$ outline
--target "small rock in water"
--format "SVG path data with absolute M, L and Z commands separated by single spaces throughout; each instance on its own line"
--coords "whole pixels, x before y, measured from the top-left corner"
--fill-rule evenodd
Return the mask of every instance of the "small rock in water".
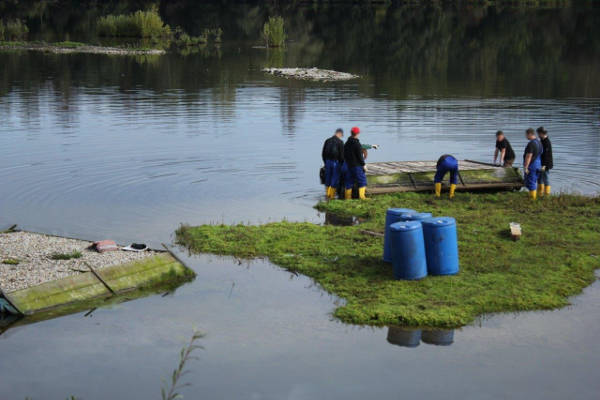
M 324 82 L 341 81 L 355 79 L 359 77 L 359 76 L 348 73 L 331 70 L 318 69 L 314 67 L 312 68 L 266 68 L 262 71 L 277 76 L 288 78 L 294 78 L 304 80 L 308 80 Z

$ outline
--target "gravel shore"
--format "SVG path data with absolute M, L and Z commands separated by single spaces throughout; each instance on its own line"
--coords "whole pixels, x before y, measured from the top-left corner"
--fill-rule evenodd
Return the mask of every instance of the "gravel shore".
M 0 285 L 6 293 L 88 271 L 87 263 L 96 269 L 142 259 L 157 254 L 153 251 L 131 252 L 122 250 L 102 253 L 87 249 L 93 242 L 63 238 L 27 232 L 0 233 Z M 68 260 L 52 260 L 52 255 L 59 253 L 70 253 L 77 250 L 83 255 L 79 258 Z M 9 260 L 18 260 L 19 264 L 5 264 Z
M 262 71 L 277 76 L 287 78 L 293 78 L 303 80 L 309 80 L 322 82 L 343 81 L 357 78 L 359 76 L 348 73 L 331 70 L 320 69 L 316 68 L 266 68 Z
M 16 43 L 0 44 L 0 49 L 21 50 L 40 51 L 58 54 L 84 53 L 93 54 L 120 55 L 159 55 L 166 54 L 166 51 L 162 49 L 133 49 L 113 47 L 86 45 L 72 47 L 41 43 Z

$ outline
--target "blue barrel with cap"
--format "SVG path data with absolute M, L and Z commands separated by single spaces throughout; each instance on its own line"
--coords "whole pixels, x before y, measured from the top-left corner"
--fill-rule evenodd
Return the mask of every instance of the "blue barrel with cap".
M 426 212 L 417 212 L 413 213 L 409 213 L 401 216 L 402 220 L 409 221 L 420 221 L 428 219 L 432 217 L 432 213 Z
M 425 243 L 428 275 L 452 275 L 459 273 L 459 262 L 457 236 L 456 222 L 454 218 L 450 217 L 435 217 L 421 221 Z
M 420 221 L 402 221 L 390 225 L 391 249 L 392 256 L 393 274 L 395 279 L 413 280 L 420 279 L 427 276 L 427 268 L 422 225 Z
M 390 239 L 389 226 L 394 223 L 405 220 L 406 216 L 416 212 L 415 210 L 404 208 L 389 208 L 386 213 L 384 240 L 383 260 L 386 262 L 392 262 L 391 255 Z

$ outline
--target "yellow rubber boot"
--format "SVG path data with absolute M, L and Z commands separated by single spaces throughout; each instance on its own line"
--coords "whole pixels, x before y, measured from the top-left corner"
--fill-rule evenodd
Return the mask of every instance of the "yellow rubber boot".
M 529 192 L 529 196 L 534 202 L 537 198 L 537 190 L 530 190 Z
M 546 195 L 550 195 L 551 193 L 551 187 L 550 185 L 546 185 L 545 188 L 545 193 Z
M 441 192 L 442 184 L 440 183 L 435 183 L 435 195 L 436 197 L 440 197 L 441 196 Z
M 538 196 L 542 198 L 545 192 L 545 185 L 543 184 L 538 184 L 537 188 Z
M 456 184 L 451 184 L 450 187 L 449 198 L 454 198 L 456 186 Z
M 358 190 L 359 195 L 359 199 L 364 200 L 366 200 L 367 199 L 365 195 L 366 191 L 366 187 L 360 187 Z
M 352 189 L 346 189 L 345 192 L 345 198 L 346 200 L 351 199 L 352 199 Z
M 332 187 L 331 186 L 330 195 L 330 199 L 336 199 L 336 188 Z

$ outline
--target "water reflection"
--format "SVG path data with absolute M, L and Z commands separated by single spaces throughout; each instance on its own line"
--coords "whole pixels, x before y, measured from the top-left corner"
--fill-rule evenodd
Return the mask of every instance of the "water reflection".
M 445 346 L 450 346 L 454 341 L 454 330 L 440 329 L 418 329 L 399 326 L 388 326 L 387 341 L 394 345 L 411 348 L 419 346 L 421 342 L 432 345 Z

